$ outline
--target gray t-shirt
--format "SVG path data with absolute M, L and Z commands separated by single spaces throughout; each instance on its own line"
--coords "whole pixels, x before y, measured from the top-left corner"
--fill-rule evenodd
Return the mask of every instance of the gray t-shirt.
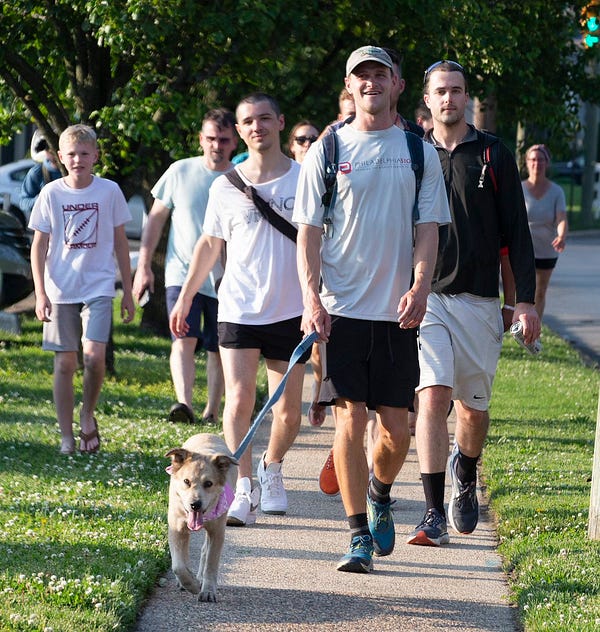
M 558 221 L 557 212 L 566 212 L 566 202 L 563 189 L 555 183 L 551 182 L 547 192 L 539 199 L 535 198 L 529 191 L 524 181 L 522 185 L 527 211 L 529 224 L 534 250 L 534 254 L 537 259 L 551 259 L 559 257 L 557 251 L 553 248 L 552 243 L 557 234 L 556 230 Z

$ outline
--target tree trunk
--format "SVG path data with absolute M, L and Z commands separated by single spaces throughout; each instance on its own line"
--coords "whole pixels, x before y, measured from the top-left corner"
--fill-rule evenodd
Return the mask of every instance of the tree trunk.
M 169 337 L 168 314 L 166 305 L 165 288 L 165 279 L 164 274 L 166 249 L 170 225 L 170 219 L 165 225 L 161 237 L 154 254 L 152 262 L 152 269 L 155 278 L 154 285 L 154 293 L 149 301 L 143 309 L 143 313 L 141 321 L 141 327 L 161 336 Z

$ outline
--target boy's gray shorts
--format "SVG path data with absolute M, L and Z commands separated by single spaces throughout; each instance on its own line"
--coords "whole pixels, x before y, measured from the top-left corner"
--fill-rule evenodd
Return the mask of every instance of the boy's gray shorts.
M 50 322 L 43 322 L 43 336 L 42 349 L 57 352 L 78 351 L 80 344 L 80 340 L 84 342 L 88 340 L 107 344 L 110 334 L 112 318 L 112 297 L 98 297 L 82 303 L 66 304 L 52 304 L 52 312 L 50 316 Z

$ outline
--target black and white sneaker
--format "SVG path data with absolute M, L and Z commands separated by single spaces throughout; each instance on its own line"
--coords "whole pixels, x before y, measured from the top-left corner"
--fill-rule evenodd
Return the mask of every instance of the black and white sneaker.
M 459 533 L 464 534 L 469 534 L 473 532 L 478 524 L 479 514 L 479 507 L 476 490 L 476 480 L 468 483 L 462 483 L 459 479 L 456 471 L 459 454 L 458 446 L 455 442 L 450 458 L 449 466 L 451 478 L 451 484 L 452 488 L 451 497 L 448 508 L 448 520 L 452 528 Z
M 427 546 L 438 546 L 449 543 L 449 537 L 445 517 L 436 508 L 429 508 L 425 514 L 421 522 L 410 535 L 407 540 L 408 544 Z

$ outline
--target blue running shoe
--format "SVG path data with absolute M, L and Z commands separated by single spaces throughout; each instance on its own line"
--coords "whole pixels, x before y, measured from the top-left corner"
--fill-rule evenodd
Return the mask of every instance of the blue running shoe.
M 450 457 L 449 466 L 451 478 L 451 496 L 448 507 L 448 520 L 453 529 L 459 533 L 464 534 L 469 534 L 473 532 L 478 524 L 479 514 L 479 507 L 476 490 L 476 480 L 468 483 L 462 483 L 459 479 L 456 471 L 459 454 L 459 449 L 457 444 L 455 443 Z
M 340 559 L 337 566 L 337 570 L 345 572 L 364 573 L 370 573 L 373 569 L 373 564 L 372 560 L 373 550 L 373 540 L 371 535 L 356 535 L 351 542 L 349 552 Z
M 395 543 L 395 533 L 391 506 L 392 502 L 384 503 L 380 503 L 374 500 L 367 494 L 367 513 L 369 529 L 373 539 L 374 553 L 377 556 L 386 556 L 392 553 Z
M 421 522 L 410 535 L 407 540 L 408 544 L 427 546 L 438 546 L 449 543 L 449 536 L 447 530 L 446 519 L 439 511 L 434 508 L 429 508 Z

